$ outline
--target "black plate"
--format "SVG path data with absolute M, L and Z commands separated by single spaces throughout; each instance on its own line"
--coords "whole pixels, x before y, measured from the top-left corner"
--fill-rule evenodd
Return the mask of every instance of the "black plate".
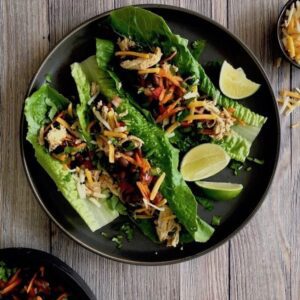
M 97 300 L 90 289 L 80 276 L 76 272 L 63 262 L 56 257 L 52 255 L 42 251 L 33 249 L 25 248 L 6 248 L 4 249 L 0 249 L 0 261 L 4 261 L 8 267 L 13 268 L 32 268 L 37 269 L 41 266 L 44 266 L 47 273 L 49 277 L 55 279 L 58 283 L 62 283 L 66 290 L 70 291 L 74 299 L 91 300 Z
M 234 201 L 216 203 L 214 212 L 208 212 L 200 208 L 199 215 L 210 223 L 213 214 L 223 216 L 222 225 L 218 227 L 210 241 L 204 244 L 193 243 L 174 249 L 156 245 L 151 242 L 137 231 L 134 240 L 129 243 L 125 243 L 122 249 L 116 249 L 113 243 L 101 236 L 100 231 L 115 233 L 120 223 L 119 219 L 93 234 L 68 203 L 58 191 L 55 185 L 39 165 L 35 159 L 32 147 L 25 139 L 27 127 L 23 116 L 21 122 L 21 148 L 24 165 L 30 184 L 37 198 L 44 209 L 54 222 L 68 235 L 83 246 L 103 256 L 124 262 L 150 265 L 172 263 L 182 261 L 208 252 L 226 241 L 246 223 L 262 202 L 269 188 L 277 164 L 280 141 L 280 128 L 278 112 L 274 96 L 269 82 L 259 62 L 244 44 L 223 27 L 206 17 L 187 10 L 169 6 L 145 5 L 144 7 L 164 17 L 174 32 L 178 33 L 192 41 L 201 38 L 207 40 L 207 46 L 201 59 L 203 63 L 209 61 L 226 59 L 235 66 L 241 66 L 252 80 L 261 83 L 261 89 L 250 99 L 241 102 L 261 115 L 267 116 L 268 120 L 259 136 L 254 143 L 251 154 L 256 157 L 265 159 L 265 164 L 261 166 L 255 166 L 251 172 L 245 172 L 239 177 L 233 176 L 232 171 L 228 169 L 218 175 L 215 179 L 243 183 L 245 187 L 240 197 Z M 107 18 L 109 11 L 86 22 L 74 30 L 53 49 L 41 66 L 34 77 L 28 91 L 28 96 L 43 83 L 46 75 L 52 74 L 54 87 L 67 96 L 76 95 L 76 88 L 70 73 L 70 64 L 76 61 L 80 61 L 95 53 L 95 37 L 100 37 L 103 33 L 99 25 Z

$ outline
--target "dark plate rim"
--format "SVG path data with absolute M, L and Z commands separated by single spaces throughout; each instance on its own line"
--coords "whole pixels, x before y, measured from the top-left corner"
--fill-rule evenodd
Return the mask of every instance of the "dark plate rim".
M 54 269 L 59 269 L 66 276 L 73 281 L 86 296 L 87 297 L 92 300 L 97 299 L 90 288 L 80 275 L 73 269 L 68 265 L 60 259 L 52 254 L 38 249 L 23 247 L 10 247 L 8 248 L 0 248 L 0 256 L 7 253 L 8 254 L 13 253 L 17 256 L 21 255 L 28 256 L 35 258 L 42 261 L 46 261 L 51 264 Z
M 296 2 L 296 0 L 289 0 L 282 8 L 278 18 L 277 20 L 276 29 L 276 36 L 279 47 L 285 59 L 289 62 L 294 66 L 299 69 L 300 69 L 300 64 L 299 64 L 290 57 L 289 56 L 286 51 L 282 43 L 281 38 L 282 33 L 281 31 L 281 27 L 285 12 L 289 8 L 292 3 Z
M 160 4 L 143 4 L 139 5 L 133 5 L 147 9 L 153 8 L 178 11 L 183 13 L 190 14 L 198 18 L 202 19 L 223 31 L 236 41 L 253 60 L 260 71 L 266 82 L 271 95 L 272 100 L 275 107 L 275 116 L 277 127 L 277 145 L 276 149 L 275 160 L 269 181 L 265 191 L 255 207 L 249 215 L 243 220 L 239 226 L 235 229 L 225 238 L 202 252 L 182 258 L 158 262 L 148 262 L 123 258 L 118 258 L 98 250 L 86 244 L 77 238 L 60 224 L 49 211 L 44 204 L 31 178 L 28 166 L 26 161 L 24 149 L 24 143 L 27 142 L 25 136 L 23 136 L 25 122 L 24 115 L 24 110 L 25 100 L 22 106 L 20 129 L 20 140 L 21 156 L 27 179 L 28 179 L 31 188 L 37 200 L 48 216 L 65 234 L 80 245 L 94 253 L 106 258 L 116 261 L 135 265 L 152 266 L 167 265 L 184 262 L 204 255 L 213 250 L 214 250 L 228 241 L 244 227 L 250 220 L 261 206 L 272 184 L 277 167 L 279 158 L 281 139 L 281 132 L 280 119 L 275 97 L 269 80 L 261 64 L 248 46 L 226 28 L 212 19 L 201 14 L 188 9 L 170 5 Z M 63 42 L 80 29 L 95 21 L 103 18 L 109 15 L 114 9 L 112 9 L 89 19 L 76 27 L 56 44 L 56 45 L 44 59 L 40 66 L 31 80 L 26 93 L 26 98 L 27 98 L 40 71 L 49 58 Z

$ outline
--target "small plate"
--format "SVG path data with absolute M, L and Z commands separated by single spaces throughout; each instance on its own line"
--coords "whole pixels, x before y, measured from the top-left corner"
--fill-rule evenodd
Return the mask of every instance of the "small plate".
M 56 282 L 61 282 L 64 287 L 72 293 L 72 299 L 91 300 L 97 300 L 90 289 L 80 276 L 72 269 L 58 258 L 52 255 L 42 251 L 28 248 L 5 248 L 0 250 L 0 260 L 6 263 L 9 268 L 34 268 L 38 269 L 40 266 L 44 266 L 47 273 L 50 278 L 55 278 Z
M 143 7 L 163 16 L 173 31 L 191 40 L 204 39 L 208 42 L 201 59 L 201 64 L 206 62 L 227 60 L 236 67 L 241 66 L 250 79 L 261 84 L 259 91 L 249 99 L 244 99 L 241 103 L 258 113 L 268 117 L 268 120 L 252 147 L 251 156 L 265 159 L 264 166 L 254 166 L 252 172 L 244 172 L 238 177 L 234 176 L 232 170 L 226 169 L 214 179 L 222 181 L 242 183 L 245 188 L 237 200 L 215 203 L 215 210 L 211 213 L 199 207 L 199 215 L 209 223 L 214 214 L 222 216 L 222 222 L 211 239 L 206 243 L 193 243 L 187 244 L 182 247 L 170 248 L 154 244 L 137 231 L 133 240 L 129 243 L 125 242 L 122 249 L 117 249 L 113 243 L 101 235 L 101 231 L 107 232 L 110 236 L 117 233 L 120 225 L 125 220 L 120 218 L 93 234 L 78 215 L 58 191 L 54 183 L 36 161 L 32 147 L 26 140 L 27 123 L 22 115 L 20 136 L 21 140 L 21 149 L 25 170 L 31 186 L 39 202 L 49 216 L 66 234 L 79 243 L 94 252 L 109 258 L 123 262 L 150 265 L 180 262 L 207 253 L 226 241 L 244 225 L 259 207 L 268 191 L 277 165 L 280 141 L 280 128 L 279 117 L 276 102 L 270 84 L 262 67 L 250 50 L 236 37 L 222 26 L 208 18 L 185 9 L 162 5 L 144 5 Z M 81 61 L 95 53 L 95 37 L 106 37 L 106 33 L 102 26 L 110 12 L 106 12 L 85 22 L 64 38 L 49 54 L 33 78 L 28 90 L 28 96 L 43 83 L 47 74 L 51 74 L 53 86 L 66 96 L 77 95 L 75 84 L 70 73 L 70 64 L 76 61 Z

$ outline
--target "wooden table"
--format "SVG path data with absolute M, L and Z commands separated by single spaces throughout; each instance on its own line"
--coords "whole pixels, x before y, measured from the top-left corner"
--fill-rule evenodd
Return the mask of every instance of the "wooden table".
M 29 81 L 46 55 L 58 41 L 77 25 L 89 18 L 108 10 L 128 4 L 150 2 L 171 4 L 188 8 L 208 16 L 221 23 L 238 36 L 252 49 L 262 63 L 271 81 L 275 94 L 281 89 L 300 86 L 300 71 L 284 62 L 279 69 L 273 66 L 274 57 L 271 36 L 280 9 L 285 1 L 281 0 L 179 0 L 167 1 L 51 0 L 0 0 L 0 101 L 0 175 L 0 247 L 25 246 L 41 249 L 52 253 L 66 262 L 84 278 L 99 299 L 189 299 L 248 299 L 267 300 L 300 299 L 300 160 L 300 129 L 290 129 L 289 124 L 300 120 L 300 111 L 282 120 L 282 144 L 279 165 L 274 182 L 267 198 L 259 211 L 248 225 L 227 243 L 203 257 L 187 262 L 170 266 L 154 267 L 143 267 L 123 264 L 108 260 L 94 254 L 79 246 L 67 237 L 53 224 L 42 210 L 35 199 L 25 176 L 20 156 L 19 143 L 19 123 L 22 105 Z

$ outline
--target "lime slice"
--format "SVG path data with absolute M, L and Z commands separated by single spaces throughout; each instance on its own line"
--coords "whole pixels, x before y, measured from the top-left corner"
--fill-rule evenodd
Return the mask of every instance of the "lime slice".
M 205 195 L 210 198 L 214 200 L 230 200 L 236 197 L 240 194 L 243 189 L 243 185 L 242 184 L 230 183 L 219 182 L 215 182 L 197 181 L 196 184 L 200 187 L 201 187 Z
M 194 181 L 204 179 L 214 175 L 224 169 L 228 165 L 230 158 L 221 146 L 215 144 L 211 144 L 207 143 L 195 147 L 188 152 L 187 152 L 182 161 L 181 166 L 181 173 L 185 181 Z
M 225 60 L 222 65 L 219 81 L 219 85 L 221 90 L 224 95 L 230 98 L 235 99 L 242 99 L 252 95 L 259 89 L 260 85 L 252 81 L 247 78 L 245 73 L 242 68 L 234 69 L 232 65 L 231 65 Z

